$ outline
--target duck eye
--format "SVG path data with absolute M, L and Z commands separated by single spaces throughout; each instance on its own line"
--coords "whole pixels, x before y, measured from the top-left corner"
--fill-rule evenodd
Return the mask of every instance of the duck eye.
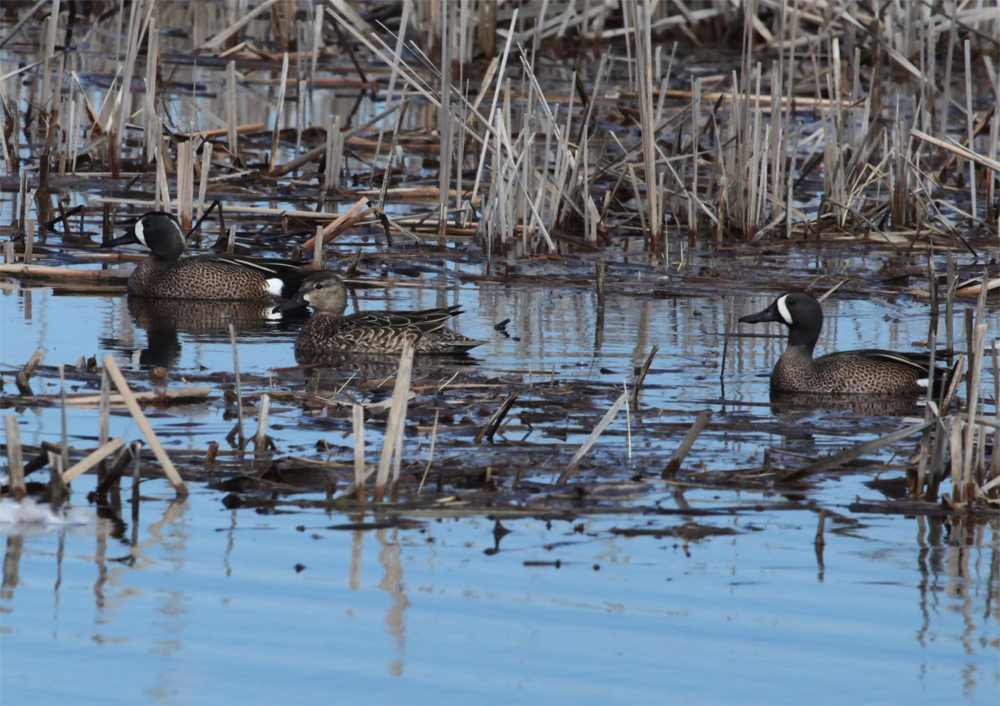
M 321 283 L 317 283 L 314 287 L 315 290 L 319 290 L 323 288 L 323 286 Z

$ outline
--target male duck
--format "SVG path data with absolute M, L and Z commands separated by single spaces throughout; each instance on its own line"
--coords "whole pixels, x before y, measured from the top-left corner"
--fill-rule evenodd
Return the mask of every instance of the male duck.
M 295 348 L 296 360 L 302 364 L 326 360 L 350 353 L 389 353 L 401 351 L 405 338 L 412 337 L 416 353 L 433 354 L 451 354 L 462 353 L 483 343 L 444 327 L 447 321 L 461 312 L 459 306 L 406 312 L 360 312 L 345 316 L 347 304 L 347 288 L 337 275 L 327 269 L 308 274 L 294 299 L 278 305 L 277 309 L 284 311 L 305 305 L 312 306 L 314 312 L 300 331 Z
M 813 352 L 822 328 L 823 314 L 819 302 L 811 295 L 804 293 L 789 293 L 779 296 L 766 310 L 738 319 L 742 323 L 781 322 L 789 328 L 788 344 L 772 371 L 770 382 L 772 392 L 785 393 L 860 393 L 890 395 L 912 395 L 925 391 L 931 374 L 929 355 L 921 353 L 907 353 L 870 349 L 831 353 L 814 359 Z M 940 376 L 944 371 L 934 368 L 934 374 Z
M 127 291 L 131 296 L 170 299 L 257 300 L 293 296 L 309 271 L 301 268 L 304 263 L 274 258 L 245 257 L 228 254 L 210 254 L 181 258 L 185 248 L 183 231 L 178 220 L 171 213 L 152 211 L 145 214 L 119 238 L 103 243 L 102 247 L 139 243 L 150 249 L 150 257 L 138 265 L 128 280 Z

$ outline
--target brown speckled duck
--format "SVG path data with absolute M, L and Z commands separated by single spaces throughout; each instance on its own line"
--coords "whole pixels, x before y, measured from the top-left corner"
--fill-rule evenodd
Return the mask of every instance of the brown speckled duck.
M 823 320 L 822 308 L 814 297 L 805 293 L 789 293 L 779 296 L 766 310 L 738 319 L 743 323 L 780 322 L 789 328 L 788 345 L 773 369 L 770 380 L 771 391 L 777 393 L 855 393 L 889 395 L 915 395 L 925 391 L 931 374 L 929 355 L 925 353 L 907 353 L 870 349 L 831 353 L 814 359 L 813 352 L 821 331 Z M 935 377 L 942 376 L 944 371 L 934 368 Z
M 261 300 L 292 297 L 296 292 L 302 280 L 311 271 L 302 269 L 303 263 L 283 259 L 248 257 L 225 254 L 209 254 L 182 258 L 185 246 L 182 228 L 174 215 L 160 211 L 152 211 L 145 214 L 122 236 L 102 244 L 107 247 L 136 243 L 142 244 L 150 250 L 150 257 L 139 264 L 129 277 L 127 291 L 132 296 L 164 299 Z
M 416 354 L 458 354 L 483 344 L 444 327 L 446 323 L 461 312 L 459 306 L 406 312 L 360 312 L 345 316 L 347 304 L 347 288 L 337 275 L 330 271 L 315 271 L 305 278 L 295 298 L 278 306 L 283 312 L 304 304 L 312 307 L 314 312 L 303 327 L 296 341 L 296 360 L 303 364 L 322 361 L 354 353 L 378 354 L 399 352 L 406 337 L 412 337 Z

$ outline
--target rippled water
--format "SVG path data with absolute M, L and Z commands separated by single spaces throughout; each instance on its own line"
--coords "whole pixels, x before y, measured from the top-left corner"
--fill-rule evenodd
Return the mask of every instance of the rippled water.
M 215 492 L 198 491 L 184 504 L 145 502 L 134 543 L 93 525 L 7 537 L 3 598 L 4 702 L 143 703 L 639 703 L 994 703 L 998 686 L 995 528 L 978 532 L 974 547 L 952 547 L 938 522 L 898 517 L 856 517 L 854 525 L 829 533 L 821 558 L 813 550 L 814 510 L 741 514 L 718 524 L 736 533 L 699 541 L 646 537 L 626 539 L 608 533 L 614 527 L 676 522 L 599 515 L 570 522 L 529 518 L 504 520 L 509 531 L 494 554 L 493 521 L 482 517 L 424 519 L 421 528 L 348 531 L 331 528 L 357 518 L 317 512 L 271 515 L 222 510 Z M 695 490 L 685 497 L 696 508 L 741 499 Z M 143 494 L 168 498 L 170 489 L 157 482 L 144 485 Z M 36 678 L 58 672 L 61 686 Z
M 171 503 L 171 489 L 158 479 L 143 482 L 139 522 L 116 526 L 104 520 L 66 527 L 0 525 L 6 545 L 0 619 L 3 648 L 2 689 L 5 703 L 316 703 L 636 703 L 995 703 L 998 684 L 997 522 L 978 526 L 960 539 L 936 519 L 863 514 L 846 510 L 855 497 L 880 497 L 862 484 L 870 475 L 847 473 L 777 498 L 768 492 L 678 488 L 654 479 L 604 512 L 590 508 L 575 517 L 547 517 L 544 492 L 501 523 L 510 533 L 496 540 L 493 517 L 451 507 L 405 515 L 420 524 L 412 528 L 334 529 L 387 518 L 309 511 L 224 510 L 220 492 L 196 486 L 187 503 Z M 767 371 L 784 344 L 780 339 L 732 338 L 722 366 L 723 331 L 741 315 L 762 308 L 772 297 L 669 298 L 609 296 L 598 338 L 595 295 L 587 289 L 433 283 L 424 288 L 358 290 L 361 309 L 401 309 L 463 304 L 458 330 L 487 343 L 473 352 L 481 372 L 537 381 L 603 379 L 620 384 L 655 344 L 661 346 L 642 397 L 646 408 L 688 423 L 703 407 L 715 411 L 714 422 L 746 420 L 751 430 L 743 435 L 707 428 L 687 463 L 717 468 L 744 467 L 763 445 L 780 443 L 815 454 L 853 442 L 843 430 L 856 424 L 857 439 L 878 431 L 863 414 L 816 411 L 790 417 L 767 406 Z M 229 335 L 181 328 L 165 339 L 136 325 L 122 297 L 61 297 L 44 289 L 4 291 L 2 363 L 19 366 L 40 346 L 49 365 L 107 353 L 137 370 L 142 352 L 170 340 L 174 357 L 173 385 L 185 371 L 232 371 Z M 906 349 L 926 339 L 926 307 L 911 301 L 835 298 L 824 305 L 829 317 L 821 344 L 826 350 L 873 346 Z M 167 445 L 202 448 L 229 432 L 221 405 L 208 404 L 159 412 L 153 420 Z M 264 376 L 269 368 L 293 365 L 294 327 L 267 324 L 239 336 L 241 370 Z M 296 424 L 299 409 L 278 410 L 273 435 L 280 450 L 314 448 L 317 431 Z M 21 414 L 22 437 L 27 444 L 59 440 L 59 409 L 38 407 Z M 96 433 L 96 410 L 69 410 L 70 442 L 85 448 Z M 673 452 L 679 436 L 654 437 L 635 419 L 634 447 L 644 454 Z M 621 414 L 598 447 L 626 454 L 625 422 Z M 726 533 L 687 542 L 669 531 L 686 521 Z M 140 437 L 130 417 L 113 415 L 111 435 Z M 820 507 L 827 510 L 825 548 L 817 554 L 814 539 Z M 74 504 L 85 509 L 92 476 L 74 482 Z M 777 421 L 800 431 L 779 439 L 760 431 Z M 662 535 L 622 537 L 614 529 L 664 530 Z M 35 378 L 36 392 L 57 392 L 52 379 Z M 545 429 L 535 429 L 521 443 L 547 443 Z M 508 317 L 507 338 L 492 328 Z M 603 478 L 627 480 L 609 466 Z M 58 672 L 59 682 L 38 677 Z

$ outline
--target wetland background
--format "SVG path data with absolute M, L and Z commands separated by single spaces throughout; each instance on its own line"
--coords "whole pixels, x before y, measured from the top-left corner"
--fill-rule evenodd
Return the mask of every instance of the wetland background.
M 4 2 L 0 46 L 0 96 L 4 108 L 0 354 L 7 467 L 0 525 L 5 551 L 0 607 L 0 691 L 5 703 L 538 702 L 994 703 L 998 684 L 997 494 L 998 74 L 1000 10 L 995 2 L 965 3 L 459 2 L 76 2 Z M 355 308 L 400 310 L 462 304 L 457 329 L 486 343 L 464 360 L 416 359 L 408 380 L 399 360 L 353 360 L 325 369 L 296 366 L 292 344 L 301 321 L 273 320 L 258 306 L 140 303 L 123 296 L 129 267 L 146 255 L 97 249 L 131 219 L 154 207 L 174 211 L 191 231 L 189 249 L 293 257 L 336 269 L 354 284 Z M 828 293 L 822 349 L 935 349 L 962 373 L 951 401 L 770 399 L 766 376 L 784 346 L 783 331 L 741 330 L 736 321 L 788 289 Z M 138 395 L 139 415 L 103 391 Z M 358 473 L 372 472 L 361 497 L 352 487 Z M 15 504 L 22 465 L 29 499 Z

